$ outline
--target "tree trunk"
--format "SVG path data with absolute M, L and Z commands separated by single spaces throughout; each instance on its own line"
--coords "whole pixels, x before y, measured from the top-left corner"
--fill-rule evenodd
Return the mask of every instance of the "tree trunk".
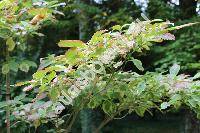
M 179 0 L 180 5 L 181 17 L 183 19 L 187 19 L 197 15 L 196 9 L 197 5 L 197 0 Z
M 78 14 L 77 18 L 78 16 L 79 26 L 79 39 L 85 42 L 88 40 L 89 33 L 88 32 L 89 27 L 90 29 L 89 25 L 89 21 L 88 16 L 85 11 L 86 9 L 79 8 L 78 10 Z M 90 109 L 85 109 L 80 111 L 81 127 L 82 133 L 92 133 L 94 129 L 94 120 L 93 122 L 94 112 Z M 92 4 L 90 0 L 81 0 L 83 1 L 77 0 L 77 4 L 80 4 L 81 1 L 83 4 Z
M 80 132 L 85 133 L 93 133 L 94 129 L 95 129 L 93 119 L 94 121 L 93 117 L 93 113 L 95 113 L 90 109 L 83 109 L 85 110 L 81 110 L 80 114 L 81 122 L 81 127 L 82 131 Z
M 86 13 L 85 12 L 86 9 L 80 8 L 78 10 L 78 16 L 77 16 L 79 23 L 79 39 L 83 41 L 87 41 L 88 39 L 88 33 L 89 35 L 88 30 L 89 26 L 88 28 L 89 23 L 88 25 L 89 20 L 88 22 L 89 19 Z M 88 3 L 88 1 L 85 1 L 77 0 L 77 4 L 80 4 L 82 2 L 83 4 L 89 4 L 90 2 Z
M 185 114 L 185 129 L 184 133 L 200 133 L 200 121 L 198 120 L 197 120 L 196 116 L 193 115 L 195 114 L 190 111 L 186 111 Z

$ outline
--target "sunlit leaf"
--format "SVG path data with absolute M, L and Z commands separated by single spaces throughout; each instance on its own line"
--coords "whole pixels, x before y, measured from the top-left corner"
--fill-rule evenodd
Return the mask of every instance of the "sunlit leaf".
M 60 42 L 58 44 L 59 47 L 75 47 L 82 48 L 86 47 L 85 43 L 81 42 L 83 41 L 77 40 L 60 40 Z
M 0 1 L 0 9 L 7 8 L 11 6 L 12 5 L 11 1 L 7 0 L 4 0 Z
M 46 74 L 46 71 L 42 70 L 41 70 L 37 71 L 37 72 L 33 74 L 33 78 L 39 80 L 43 78 Z
M 123 28 L 119 25 L 116 25 L 111 28 L 114 30 L 115 30 L 119 31 Z
M 32 8 L 28 10 L 28 13 L 33 16 L 39 15 L 43 15 L 44 16 L 48 14 L 49 12 L 50 14 L 50 10 L 47 8 Z
M 45 18 L 45 16 L 40 14 L 38 15 L 36 15 L 30 22 L 30 24 L 35 25 L 39 22 Z
M 78 61 L 78 57 L 79 55 L 77 50 L 75 49 L 69 49 L 65 54 L 67 58 L 69 64 L 74 64 Z
M 28 81 L 24 81 L 26 82 L 19 82 L 15 84 L 16 87 L 26 85 L 31 83 Z
M 48 82 L 52 82 L 50 81 L 55 78 L 56 74 L 56 73 L 57 72 L 53 71 L 48 75 L 47 76 Z

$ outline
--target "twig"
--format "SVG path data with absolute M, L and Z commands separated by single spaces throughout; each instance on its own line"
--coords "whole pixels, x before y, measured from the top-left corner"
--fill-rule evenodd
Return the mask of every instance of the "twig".
M 100 130 L 109 122 L 114 118 L 112 117 L 108 117 L 110 118 L 106 118 L 99 126 L 94 132 L 95 133 L 99 133 Z
M 76 111 L 75 110 L 74 115 L 69 125 L 66 130 L 66 133 L 67 133 L 71 130 L 72 126 L 74 123 L 79 112 L 80 111 Z
M 109 122 L 112 120 L 113 120 L 114 117 L 118 114 L 124 110 L 126 110 L 126 108 L 123 108 L 115 112 L 112 116 L 108 116 L 108 118 L 105 118 L 103 122 L 100 124 L 98 128 L 97 127 L 95 131 L 93 132 L 95 133 L 99 133 L 102 128 Z
M 6 75 L 6 102 L 9 102 L 10 98 L 10 75 L 9 71 Z M 6 125 L 7 133 L 10 133 L 10 110 L 9 105 L 6 110 Z M 6 48 L 6 62 L 10 61 L 9 60 L 9 52 L 7 46 Z

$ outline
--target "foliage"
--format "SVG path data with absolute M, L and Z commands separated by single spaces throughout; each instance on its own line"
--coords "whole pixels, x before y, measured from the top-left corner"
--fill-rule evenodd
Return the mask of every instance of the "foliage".
M 161 45 L 156 46 L 152 49 L 151 56 L 150 54 L 146 57 L 150 57 L 146 60 L 150 60 L 152 61 L 147 61 L 145 60 L 144 62 L 149 70 L 155 70 L 155 68 L 160 72 L 168 69 L 168 67 L 175 63 L 176 63 L 180 64 L 183 72 L 187 73 L 192 75 L 199 71 L 199 38 L 199 27 L 198 25 L 190 27 L 174 32 L 176 36 L 176 41 L 174 41 L 168 42 L 168 46 L 164 41 Z M 169 0 L 158 0 L 156 1 L 150 0 L 146 11 L 150 18 L 153 18 L 157 17 L 162 18 L 173 20 L 177 24 L 181 24 L 191 22 L 199 22 L 199 15 L 196 14 L 198 11 L 196 13 L 192 13 L 190 12 L 195 12 L 197 6 L 197 2 L 195 1 L 186 1 L 182 0 L 175 4 L 173 1 Z
M 26 50 L 27 46 L 26 45 L 26 40 L 28 36 L 36 34 L 37 35 L 42 36 L 42 34 L 36 32 L 40 27 L 41 24 L 48 20 L 53 19 L 53 14 L 57 10 L 51 9 L 51 7 L 55 7 L 57 3 L 53 1 L 51 2 L 44 2 L 46 1 L 37 2 L 37 1 L 33 3 L 30 1 L 18 1 L 20 2 L 13 0 L 4 0 L 0 2 L 1 14 L 1 22 L 0 26 L 1 30 L 0 37 L 4 39 L 6 42 L 7 47 L 9 52 L 22 51 L 22 52 Z M 30 61 L 17 59 L 18 58 L 14 58 L 5 63 L 2 67 L 2 73 L 5 74 L 11 70 L 12 71 L 17 72 L 18 68 L 22 71 L 27 72 L 30 66 L 36 67 L 35 63 Z M 16 8 L 11 8 L 11 7 L 15 7 Z M 12 67 L 14 66 L 15 68 Z
M 178 63 L 182 66 L 182 70 L 188 73 L 193 73 L 199 70 L 199 65 L 200 67 L 199 60 L 199 52 L 200 48 L 199 35 L 198 30 L 199 32 L 199 26 L 197 25 L 193 27 L 189 27 L 188 29 L 182 29 L 179 34 L 181 34 L 176 36 L 176 42 L 174 42 L 167 46 L 157 46 L 156 49 L 153 50 L 156 55 L 158 55 L 157 58 L 154 63 L 154 66 L 160 66 L 159 71 L 165 70 L 171 65 L 176 62 L 177 63 Z M 199 18 L 195 18 L 197 19 L 192 19 L 192 21 L 199 21 Z
M 177 41 L 169 41 L 159 42 L 150 41 L 149 47 L 143 46 L 143 40 L 138 42 L 140 34 L 133 38 L 126 35 L 126 31 L 129 25 L 121 26 L 120 25 L 131 22 L 140 16 L 141 10 L 146 8 L 137 6 L 134 1 L 130 0 L 123 1 L 119 0 L 93 1 L 95 0 L 60 0 L 56 3 L 49 0 L 45 1 L 41 0 L 28 1 L 20 0 L 15 3 L 14 0 L 4 0 L 1 2 L 1 26 L 0 34 L 1 40 L 0 67 L 2 72 L 0 78 L 0 123 L 1 131 L 4 131 L 5 124 L 5 110 L 9 106 L 14 112 L 10 118 L 12 126 L 14 132 L 31 132 L 35 130 L 28 125 L 34 125 L 39 128 L 36 132 L 49 132 L 62 131 L 61 127 L 70 130 L 72 123 L 76 133 L 80 131 L 80 124 L 83 132 L 91 132 L 97 123 L 97 116 L 91 116 L 92 110 L 105 112 L 106 117 L 100 126 L 101 128 L 109 121 L 118 115 L 123 118 L 129 113 L 134 112 L 141 116 L 148 112 L 153 114 L 155 108 L 162 112 L 170 110 L 174 111 L 180 107 L 188 108 L 188 106 L 198 114 L 199 107 L 198 102 L 199 94 L 199 73 L 195 75 L 199 68 L 199 32 L 198 25 L 183 29 L 175 33 Z M 145 12 L 149 18 L 160 18 L 172 20 L 177 24 L 181 24 L 199 20 L 195 13 L 191 13 L 191 9 L 196 9 L 195 5 L 191 6 L 192 0 L 184 8 L 179 5 L 174 4 L 171 0 L 149 0 L 147 8 Z M 4 102 L 6 96 L 5 87 L 6 89 L 5 80 L 6 74 L 10 74 L 12 101 Z M 34 80 L 17 83 L 16 86 L 29 85 L 23 89 L 26 92 L 21 93 L 21 87 L 13 87 L 15 83 L 22 80 L 29 80 L 32 73 L 36 70 L 39 58 L 47 56 L 49 57 L 40 59 L 40 64 L 37 72 L 33 76 Z M 99 31 L 93 39 L 98 41 L 93 46 L 90 42 L 86 43 L 82 42 L 88 40 L 97 29 L 111 29 L 111 31 Z M 113 46 L 117 45 L 129 46 L 132 39 L 134 46 L 125 51 L 114 48 L 117 53 L 113 52 Z M 168 40 L 174 40 L 176 38 L 172 34 L 166 34 L 160 38 Z M 5 59 L 7 47 L 10 55 L 9 60 Z M 28 123 L 17 121 L 14 116 L 24 120 Z M 67 2 L 67 7 L 58 8 L 64 4 L 60 2 Z M 149 51 L 151 47 L 151 54 L 140 57 Z M 187 16 L 195 18 L 182 21 Z M 77 84 L 84 90 L 78 92 Z M 46 15 L 46 8 L 49 15 L 43 19 L 43 15 Z M 17 27 L 12 30 L 15 24 L 19 24 L 19 29 Z M 115 40 L 111 44 L 105 45 L 111 40 Z M 186 75 L 176 75 L 180 71 Z M 55 21 L 54 14 L 57 13 L 56 18 L 60 21 Z M 155 73 L 146 70 L 154 71 L 155 69 L 160 70 Z M 99 63 L 100 58 L 106 64 Z M 74 118 L 78 114 L 81 120 Z M 3 28 L 6 24 L 11 29 Z M 142 36 L 141 40 L 150 37 Z M 188 114 L 183 114 L 187 116 L 187 122 L 191 125 L 188 120 Z M 116 35 L 116 31 L 120 32 L 120 36 Z M 158 43 L 162 43 L 152 47 L 150 46 Z M 78 36 L 83 41 L 78 41 Z M 187 74 L 194 75 L 190 78 Z M 188 1 L 182 0 L 182 2 L 188 3 Z M 22 17 L 18 15 L 22 11 Z M 120 39 L 121 35 L 126 39 Z M 146 49 L 137 50 L 142 47 Z M 60 56 L 67 50 L 66 54 Z M 66 107 L 64 103 L 70 104 Z M 54 23 L 49 22 L 50 18 Z M 71 39 L 65 40 L 58 41 L 61 39 Z M 9 11 L 5 15 L 5 10 Z M 106 40 L 104 38 L 110 38 L 110 40 Z M 57 41 L 59 45 L 54 45 Z M 16 9 L 13 16 L 12 12 Z M 60 12 L 56 9 L 63 10 Z M 92 46 L 92 49 L 87 48 Z M 118 53 L 122 51 L 125 53 Z M 48 122 L 47 124 L 40 124 Z M 167 73 L 168 69 L 170 74 Z
M 48 2 L 44 1 L 33 1 L 19 0 L 21 1 L 15 0 L 2 0 L 0 3 L 0 28 L 1 48 L 3 48 L 3 57 L 6 57 L 2 60 L 0 60 L 1 64 L 0 66 L 3 76 L 5 75 L 6 79 L 6 93 L 5 97 L 1 97 L 4 99 L 6 96 L 6 100 L 10 100 L 10 95 L 12 96 L 16 94 L 10 94 L 10 84 L 11 79 L 16 76 L 19 71 L 20 70 L 27 73 L 31 67 L 37 67 L 36 63 L 24 57 L 23 58 L 24 51 L 28 52 L 28 48 L 27 42 L 28 38 L 32 37 L 35 35 L 40 36 L 44 36 L 36 30 L 40 29 L 42 24 L 50 20 L 54 20 L 54 14 L 59 13 L 55 8 L 61 5 L 63 5 L 55 1 Z M 7 123 L 11 119 L 12 121 L 14 117 L 7 115 Z M 11 105 L 20 104 L 20 102 L 11 103 Z M 2 102 L 1 106 L 5 106 L 5 102 Z M 16 101 L 22 98 L 17 98 L 13 100 Z M 25 95 L 19 95 L 19 97 L 23 97 Z M 6 110 L 8 111 L 10 107 L 7 107 Z M 7 124 L 7 128 L 11 125 Z M 4 110 L 1 110 L 1 113 L 4 112 Z M 10 75 L 14 77 L 10 78 Z M 2 117 L 2 121 L 5 119 Z
M 15 116 L 32 123 L 37 127 L 42 123 L 46 123 L 48 121 L 57 121 L 57 118 L 66 107 L 72 114 L 68 117 L 69 121 L 68 126 L 66 130 L 69 130 L 74 122 L 79 111 L 86 108 L 100 108 L 108 115 L 110 120 L 125 111 L 132 112 L 136 112 L 139 116 L 143 116 L 146 111 L 150 113 L 152 108 L 155 108 L 159 110 L 179 108 L 181 105 L 190 107 L 193 110 L 199 115 L 199 102 L 198 98 L 199 88 L 198 74 L 193 77 L 189 77 L 186 75 L 177 75 L 180 69 L 180 66 L 176 64 L 171 67 L 168 74 L 150 72 L 146 72 L 146 74 L 142 75 L 129 71 L 127 72 L 123 71 L 123 66 L 128 62 L 132 62 L 140 70 L 144 70 L 141 61 L 130 56 L 131 52 L 141 52 L 144 50 L 149 50 L 149 47 L 152 46 L 153 42 L 161 42 L 164 40 L 174 40 L 174 36 L 169 31 L 191 25 L 193 24 L 188 24 L 181 26 L 167 28 L 172 24 L 169 22 L 160 22 L 160 20 L 154 20 L 152 21 L 145 21 L 138 23 L 134 22 L 130 24 L 121 26 L 114 26 L 112 31 L 103 30 L 96 32 L 86 44 L 80 41 L 64 40 L 60 41 L 58 45 L 62 47 L 70 47 L 64 55 L 54 56 L 50 56 L 42 60 L 38 71 L 33 74 L 33 80 L 19 83 L 15 85 L 18 86 L 27 85 L 24 89 L 25 92 L 30 91 L 36 92 L 36 98 L 30 103 L 19 106 L 15 105 L 14 112 Z M 62 125 L 63 121 L 59 124 Z

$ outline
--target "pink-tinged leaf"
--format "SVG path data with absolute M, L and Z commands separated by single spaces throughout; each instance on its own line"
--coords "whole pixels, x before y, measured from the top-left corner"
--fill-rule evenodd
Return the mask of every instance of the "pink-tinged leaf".
M 165 33 L 167 34 L 161 35 L 161 37 L 162 39 L 167 40 L 175 40 L 175 36 L 174 35 L 170 33 Z
M 79 40 L 60 40 L 60 42 L 58 44 L 59 47 L 71 47 L 84 48 L 86 47 L 86 44 L 83 42 Z
M 29 91 L 33 89 L 33 86 L 31 85 L 27 86 L 23 89 L 24 92 Z

